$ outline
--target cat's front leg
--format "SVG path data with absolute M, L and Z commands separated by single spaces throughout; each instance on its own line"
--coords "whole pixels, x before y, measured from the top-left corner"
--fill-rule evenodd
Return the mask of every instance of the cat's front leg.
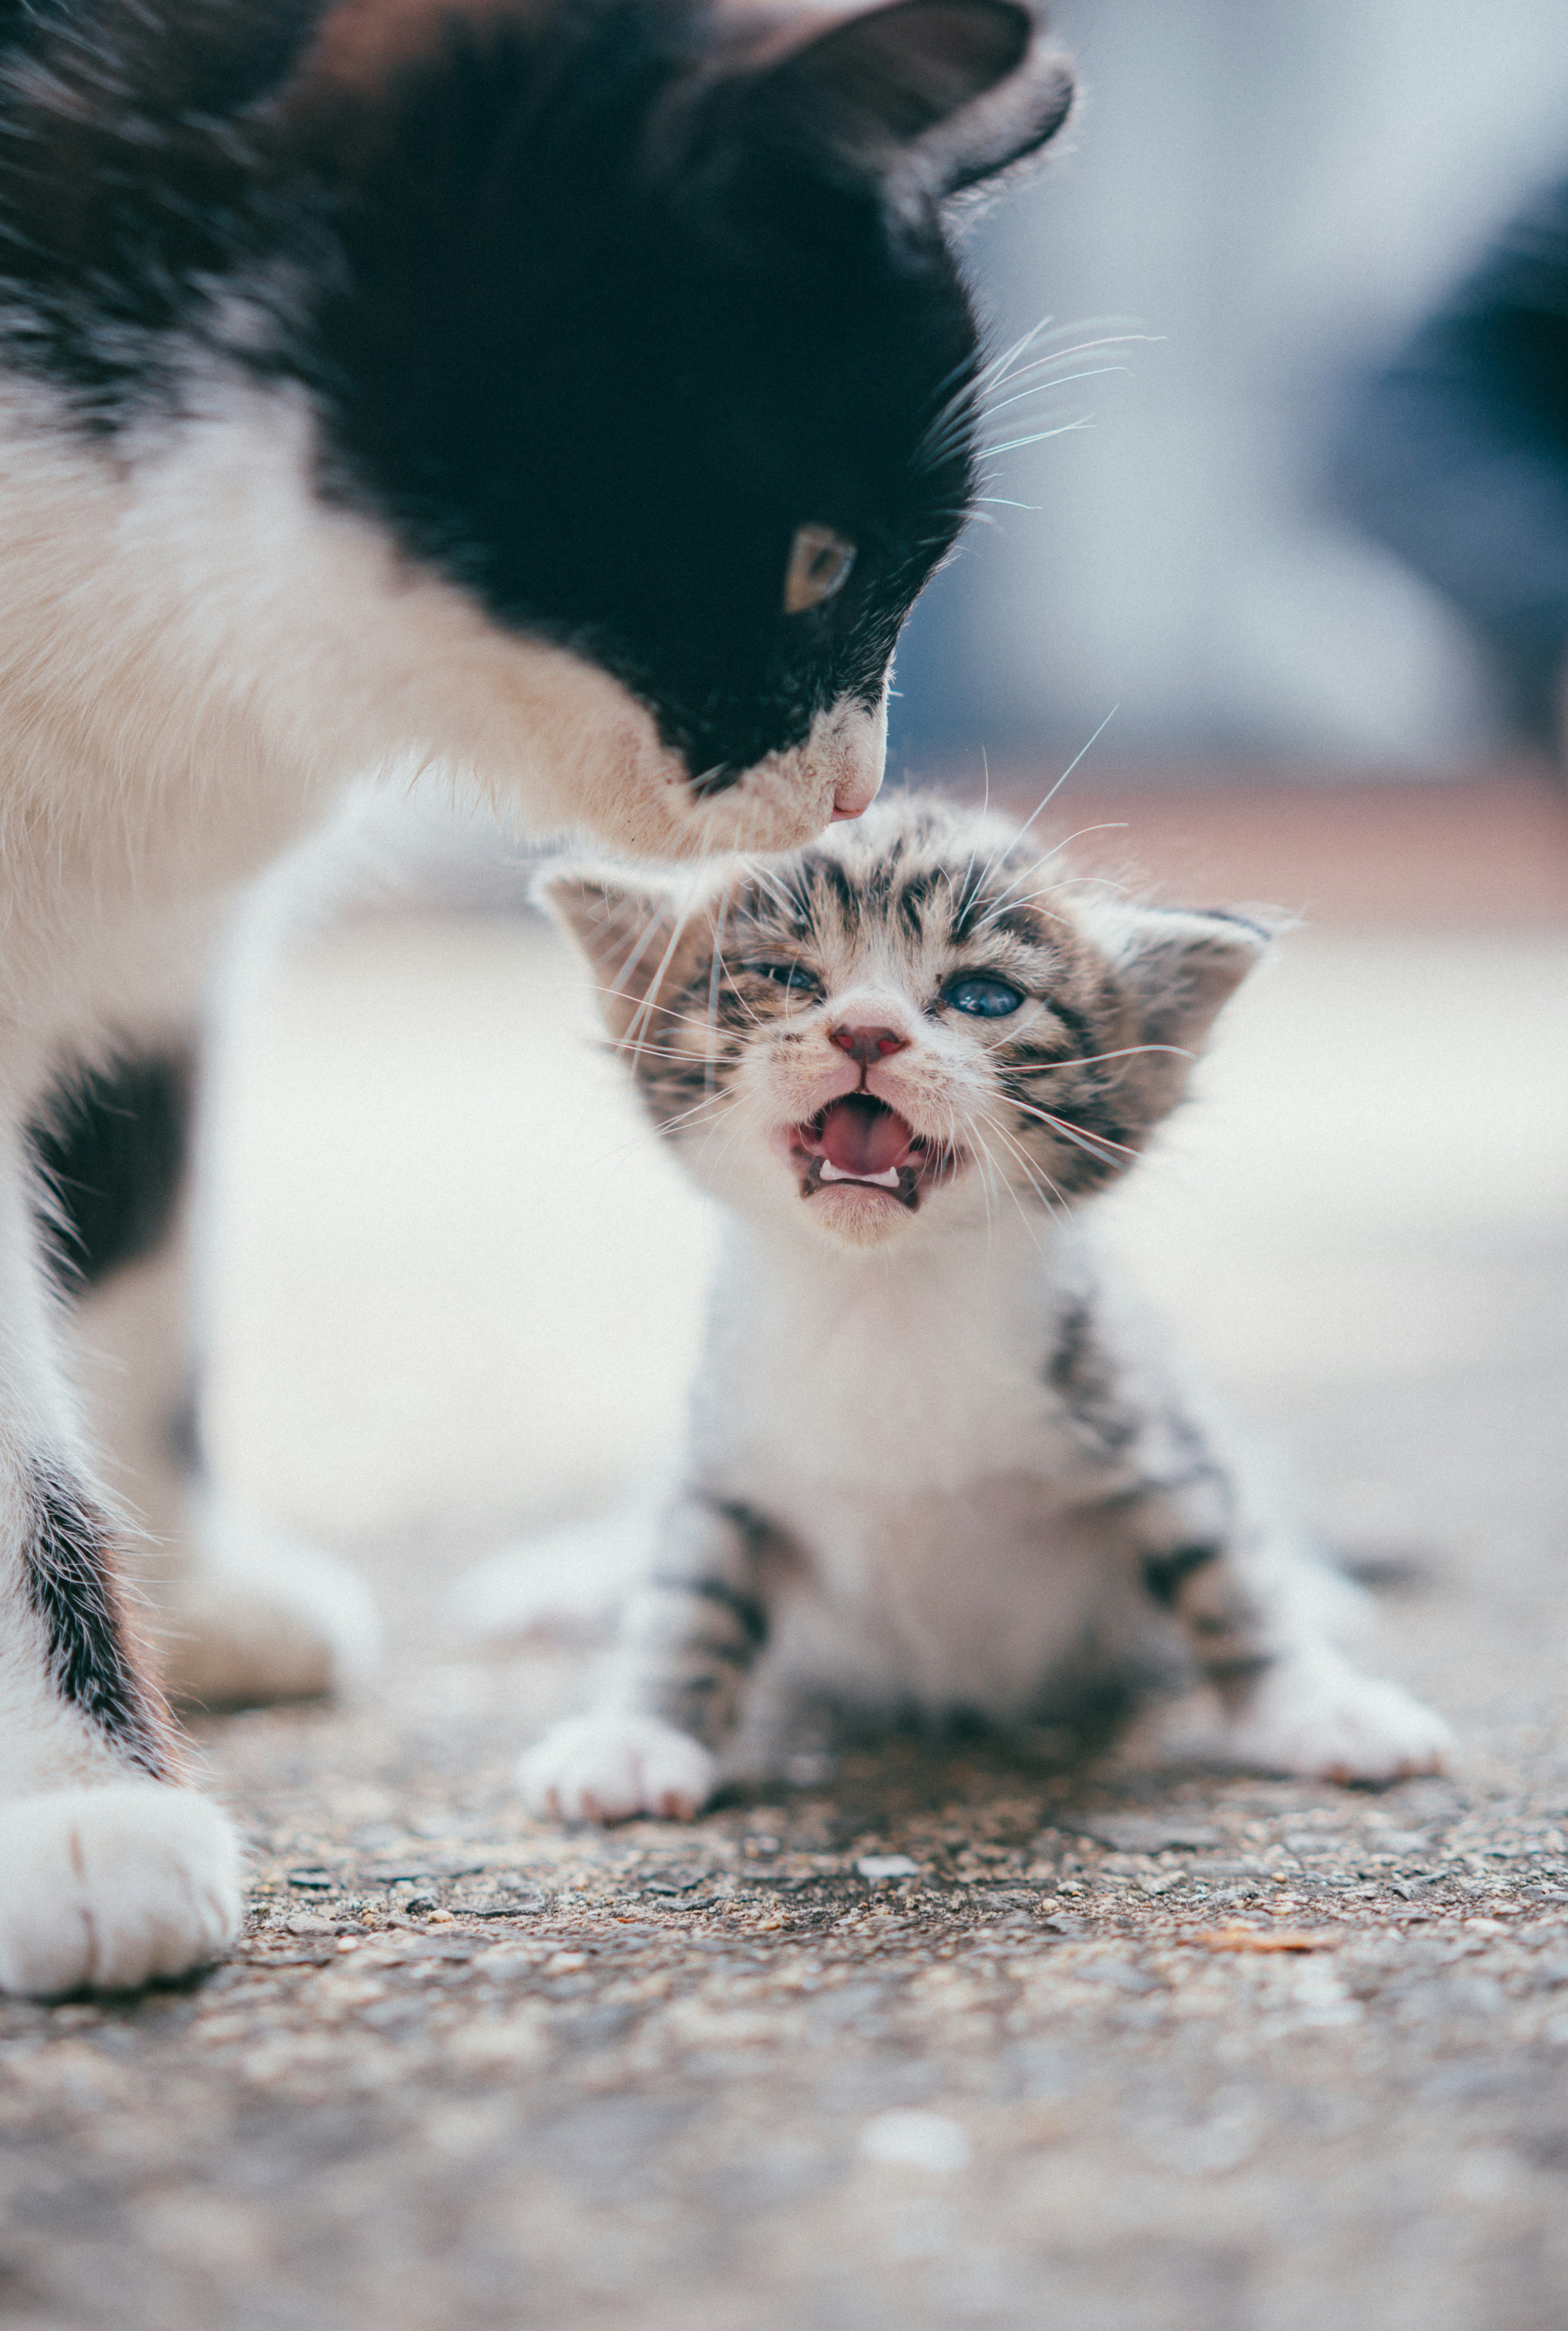
M 718 1780 L 718 1755 L 738 1723 L 747 1676 L 768 1634 L 768 1614 L 757 1576 L 758 1526 L 744 1510 L 695 1497 L 681 1500 L 662 1526 L 652 1571 L 628 1602 L 603 1692 L 587 1714 L 560 1723 L 519 1761 L 518 1780 L 532 1810 L 558 1819 L 613 1822 L 642 1814 L 690 1819 L 706 1804 Z
M 192 1350 L 192 1251 L 202 1194 L 192 1188 L 193 1124 L 198 1081 L 195 1030 L 122 1041 L 104 1062 L 64 1068 L 33 1116 L 29 1140 L 47 1182 L 52 1267 L 69 1304 L 69 1333 L 106 1482 L 143 1527 L 131 1555 L 131 1577 L 144 1602 L 147 1649 L 165 1689 L 176 1703 L 209 1708 L 310 1697 L 338 1688 L 371 1663 L 379 1634 L 373 1600 L 364 1583 L 336 1556 L 289 1541 L 221 1501 L 206 1479 L 200 1441 L 200 1362 Z
M 85 1470 L 53 1345 L 52 1314 L 32 1212 L 32 1181 L 20 1127 L 0 1128 L 0 1989 L 52 1996 L 83 1987 L 128 1988 L 211 1962 L 234 1937 L 241 1913 L 238 1845 L 218 1807 L 183 1784 L 181 1748 L 128 1624 L 117 1582 L 113 1526 Z
M 1146 1594 L 1178 1620 L 1201 1671 L 1218 1694 L 1224 1714 L 1221 1752 L 1250 1768 L 1347 1782 L 1381 1783 L 1445 1768 L 1455 1746 L 1449 1726 L 1400 1685 L 1362 1673 L 1332 1640 L 1324 1614 L 1328 1582 L 1263 1525 L 1235 1521 L 1203 1533 L 1182 1528 L 1181 1497 L 1160 1493 L 1135 1507 L 1139 1576 Z

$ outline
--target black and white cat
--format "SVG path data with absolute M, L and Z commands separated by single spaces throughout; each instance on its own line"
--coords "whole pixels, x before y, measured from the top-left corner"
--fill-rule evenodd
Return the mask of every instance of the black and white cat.
M 321 821 L 356 774 L 451 770 L 535 831 L 584 830 L 621 852 L 682 858 L 735 847 L 787 848 L 864 809 L 880 780 L 888 669 L 902 616 L 960 526 L 972 490 L 976 330 L 943 229 L 943 202 L 1042 143 L 1065 119 L 1071 90 L 1028 0 L 908 0 L 860 13 L 623 0 L 12 0 L 0 14 L 0 1987 L 47 1993 L 177 1972 L 221 1948 L 239 1917 L 237 1853 L 226 1820 L 182 1782 L 182 1756 L 116 1588 L 109 1501 L 64 1363 L 60 1291 L 81 1299 L 84 1338 L 122 1368 L 107 1469 L 163 1539 L 154 1623 L 187 1689 L 261 1697 L 323 1679 L 335 1622 L 299 1581 L 235 1583 L 204 1564 L 189 1501 L 178 1226 L 203 961 L 237 887 Z
M 1180 1097 L 1213 1017 L 1267 945 L 1246 918 L 1136 906 L 1069 880 L 1060 858 L 1000 823 L 918 802 L 889 805 L 786 861 L 708 876 L 695 900 L 612 873 L 557 874 L 545 891 L 592 966 L 611 1031 L 660 1131 L 723 1209 L 726 1225 L 679 1490 L 641 1564 L 597 1705 L 560 1725 L 524 1757 L 519 1776 L 534 1810 L 570 1818 L 693 1813 L 726 1771 L 778 1755 L 807 1710 L 1022 1726 L 1074 1721 L 1182 1663 L 1218 1693 L 1226 1755 L 1265 1769 L 1376 1782 L 1441 1764 L 1449 1728 L 1397 1685 L 1360 1674 L 1331 1640 L 1332 1587 L 1098 1257 L 1083 1203 L 1123 1176 Z M 515 1560 L 519 1608 L 538 1594 L 525 1557 Z M 490 1575 L 491 1623 L 505 1597 Z

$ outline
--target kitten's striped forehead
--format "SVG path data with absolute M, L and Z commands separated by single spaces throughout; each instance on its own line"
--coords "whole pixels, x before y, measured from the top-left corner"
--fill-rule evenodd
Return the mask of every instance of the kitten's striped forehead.
M 1065 890 L 1068 877 L 1054 853 L 1020 838 L 997 821 L 924 801 L 879 804 L 865 818 L 786 861 L 755 870 L 734 893 L 728 915 L 729 936 L 853 955 L 873 946 L 913 960 L 927 953 L 985 943 L 1000 953 L 1026 949 L 1067 961 L 1085 952 L 1070 919 L 1051 909 L 1051 893 Z

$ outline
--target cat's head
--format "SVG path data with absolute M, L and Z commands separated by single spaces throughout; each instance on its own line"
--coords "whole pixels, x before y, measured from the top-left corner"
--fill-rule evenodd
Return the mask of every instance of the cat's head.
M 1069 109 L 1071 79 L 1043 45 L 1038 0 L 897 0 L 873 8 L 718 0 L 95 0 L 87 38 L 72 9 L 23 10 L 0 49 L 0 359 L 9 391 L 42 386 L 84 457 L 76 502 L 56 462 L 9 462 L 5 492 L 43 498 L 12 529 L 43 547 L 27 569 L 66 671 L 124 661 L 128 692 L 105 696 L 101 735 L 72 756 L 119 761 L 197 734 L 198 698 L 211 698 L 210 749 L 234 763 L 236 735 L 334 777 L 395 761 L 466 770 L 536 830 L 575 828 L 643 857 L 794 846 L 866 805 L 880 780 L 890 656 L 908 605 L 955 539 L 974 487 L 976 324 L 947 240 L 949 202 L 1050 139 Z M 70 680 L 56 699 L 92 707 Z
M 607 1025 L 657 1125 L 706 1185 L 746 1213 L 863 1248 L 910 1232 L 980 1225 L 1016 1202 L 1027 1216 L 1059 1211 L 1119 1179 L 1178 1099 L 1215 1014 L 1268 945 L 1268 930 L 1245 916 L 1132 904 L 1097 883 L 1074 881 L 1058 853 L 1003 822 L 919 798 L 878 805 L 862 820 L 778 862 L 741 864 L 668 888 L 601 869 L 566 869 L 546 878 L 543 895 L 590 961 Z
M 891 653 L 910 604 L 955 539 L 972 493 L 975 322 L 946 238 L 944 202 L 1046 141 L 1068 114 L 1071 80 L 1043 47 L 1036 0 L 902 0 L 870 11 L 637 0 L 345 0 L 327 17 L 288 105 L 321 160 L 341 274 L 319 318 L 325 454 L 334 490 L 391 526 L 408 557 L 455 581 L 503 632 L 562 651 L 609 685 L 622 717 L 594 720 L 576 787 L 579 816 L 640 855 L 794 845 L 867 805 L 881 779 Z

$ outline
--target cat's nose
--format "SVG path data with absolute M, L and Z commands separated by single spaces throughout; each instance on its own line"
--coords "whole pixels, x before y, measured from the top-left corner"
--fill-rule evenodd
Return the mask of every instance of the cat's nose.
M 908 1048 L 908 1040 L 891 1028 L 885 1026 L 846 1025 L 838 1027 L 830 1032 L 832 1042 L 843 1050 L 857 1062 L 870 1063 Z

